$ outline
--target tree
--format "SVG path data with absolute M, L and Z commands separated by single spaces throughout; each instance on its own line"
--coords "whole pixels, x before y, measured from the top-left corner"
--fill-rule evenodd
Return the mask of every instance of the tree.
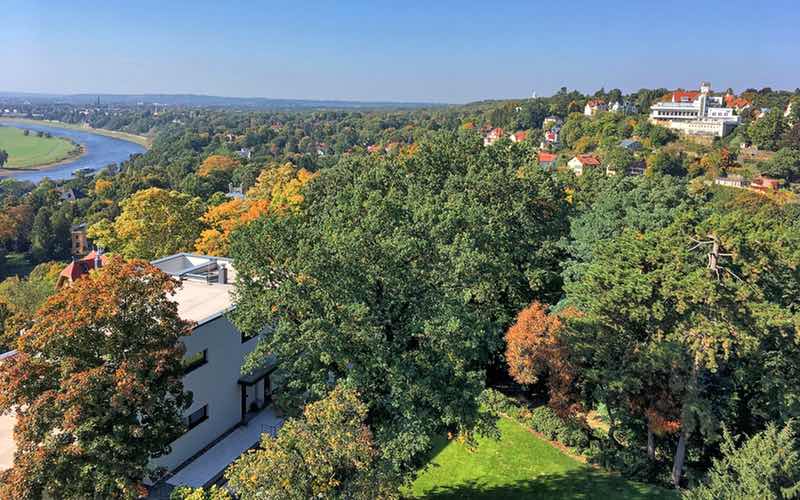
M 800 149 L 780 148 L 773 157 L 760 165 L 762 174 L 768 176 L 786 180 L 790 182 L 800 178 Z
M 391 498 L 398 496 L 396 480 L 387 480 L 391 474 L 376 467 L 378 452 L 372 433 L 366 423 L 367 407 L 353 390 L 338 385 L 328 396 L 305 407 L 302 418 L 292 418 L 285 422 L 275 438 L 266 433 L 262 437 L 260 449 L 248 452 L 236 461 L 226 474 L 230 486 L 241 500 L 251 500 L 265 498 L 297 500 L 312 498 L 347 498 L 354 499 Z
M 752 498 L 771 500 L 779 500 L 797 497 L 800 492 L 800 452 L 796 435 L 790 424 L 780 429 L 771 423 L 767 429 L 746 440 L 738 448 L 729 432 L 725 432 L 721 449 L 723 457 L 716 459 L 705 483 L 685 492 L 682 497 L 687 500 L 710 500 Z
M 591 405 L 601 401 L 608 405 L 613 427 L 616 421 L 634 430 L 634 422 L 646 418 L 649 444 L 651 433 L 678 434 L 671 474 L 674 485 L 681 485 L 690 438 L 705 444 L 713 443 L 721 420 L 749 429 L 758 428 L 760 422 L 790 418 L 797 414 L 796 370 L 790 368 L 800 354 L 793 340 L 797 318 L 795 299 L 785 292 L 800 287 L 799 255 L 794 246 L 800 238 L 795 213 L 756 199 L 756 207 L 709 209 L 686 212 L 665 228 L 643 233 L 629 230 L 595 248 L 594 257 L 578 281 L 567 282 L 568 302 L 585 314 L 570 323 L 569 332 L 561 337 L 574 359 L 582 360 L 578 372 L 585 380 Z M 735 404 L 744 392 L 749 395 L 747 408 Z
M 509 373 L 516 382 L 527 385 L 536 384 L 542 375 L 546 373 L 549 391 L 550 405 L 559 412 L 565 414 L 574 413 L 577 408 L 573 395 L 575 379 L 574 369 L 566 358 L 564 349 L 559 338 L 563 325 L 557 315 L 547 313 L 540 303 L 535 302 L 520 312 L 515 323 L 511 326 L 506 334 L 506 357 Z
M 0 301 L 5 307 L 5 313 L 1 322 L 4 327 L 0 339 L 0 343 L 7 345 L 13 345 L 19 332 L 29 327 L 36 311 L 56 290 L 56 283 L 64 264 L 56 262 L 47 262 L 36 266 L 26 278 L 10 277 L 0 283 Z
M 254 186 L 247 193 L 247 197 L 252 199 L 269 200 L 272 210 L 279 210 L 300 205 L 304 198 L 302 192 L 305 185 L 316 176 L 305 169 L 298 169 L 290 163 L 279 165 L 273 165 L 263 170 L 259 175 Z
M 783 121 L 783 114 L 781 108 L 774 108 L 764 116 L 751 122 L 747 130 L 747 134 L 752 143 L 762 149 L 775 150 L 777 149 L 785 127 Z
M 677 155 L 672 155 L 661 149 L 655 151 L 646 158 L 646 175 L 652 175 L 659 174 L 663 175 L 682 176 L 687 174 L 686 168 L 684 167 L 682 159 Z
M 71 249 L 70 244 L 71 207 L 67 204 L 55 207 L 47 206 L 41 207 L 36 214 L 30 231 L 31 245 L 31 251 L 35 259 L 39 261 L 65 259 L 69 258 Z
M 9 157 L 9 155 L 7 151 L 3 149 L 0 149 L 0 169 L 4 166 L 7 161 Z
M 230 157 L 216 154 L 210 156 L 205 159 L 198 169 L 197 175 L 204 177 L 211 175 L 214 172 L 230 173 L 241 164 L 238 161 Z
M 566 232 L 566 208 L 563 187 L 538 167 L 533 149 L 525 144 L 508 148 L 483 148 L 478 136 L 467 134 L 436 134 L 409 157 L 352 156 L 325 170 L 307 187 L 302 207 L 291 215 L 262 217 L 234 232 L 232 246 L 239 280 L 237 308 L 233 318 L 243 331 L 260 331 L 264 324 L 274 324 L 250 359 L 253 366 L 274 352 L 288 382 L 279 398 L 297 404 L 326 397 L 332 380 L 341 380 L 357 390 L 370 410 L 369 421 L 383 458 L 404 473 L 413 470 L 430 447 L 432 436 L 446 430 L 469 430 L 488 422 L 475 400 L 483 388 L 486 364 L 501 352 L 503 333 L 519 310 L 535 299 L 557 301 L 560 290 L 558 263 L 561 253 L 558 242 Z
M 229 255 L 229 244 L 231 235 L 236 229 L 268 212 L 270 205 L 268 200 L 237 200 L 229 201 L 209 208 L 202 218 L 203 223 L 207 225 L 208 229 L 203 230 L 195 244 L 196 251 L 205 255 L 224 256 Z
M 31 327 L 22 332 L 15 345 L 18 355 L 0 365 L 0 414 L 16 409 L 15 439 L 18 447 L 13 468 L 4 475 L 0 492 L 1 498 L 135 498 L 143 493 L 141 481 L 152 472 L 148 467 L 149 459 L 169 453 L 169 444 L 185 429 L 181 411 L 191 402 L 181 383 L 183 347 L 179 338 L 190 333 L 190 325 L 178 317 L 177 306 L 169 297 L 179 284 L 145 261 L 126 262 L 113 257 L 100 271 L 91 273 L 51 297 L 36 313 Z
M 119 253 L 128 258 L 140 258 L 149 260 L 179 252 L 191 251 L 202 229 L 200 218 L 203 212 L 203 206 L 199 199 L 174 191 L 169 191 L 158 188 L 150 188 L 138 192 L 121 203 L 122 213 L 111 223 L 101 221 L 89 227 L 89 237 L 102 247 Z

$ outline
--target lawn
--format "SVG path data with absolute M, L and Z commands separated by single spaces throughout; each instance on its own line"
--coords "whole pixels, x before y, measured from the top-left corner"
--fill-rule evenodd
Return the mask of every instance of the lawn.
M 504 418 L 498 423 L 501 434 L 499 442 L 489 438 L 479 438 L 477 450 L 471 451 L 462 444 L 442 438 L 437 444 L 433 457 L 427 469 L 423 471 L 413 484 L 410 493 L 415 497 L 441 500 L 498 499 L 674 499 L 678 496 L 671 491 L 627 480 L 592 468 L 564 454 L 550 444 L 537 438 L 517 423 Z
M 79 148 L 69 140 L 57 137 L 38 137 L 33 130 L 28 136 L 24 135 L 23 130 L 12 127 L 0 127 L 0 148 L 7 151 L 9 156 L 4 168 L 27 169 L 50 164 L 66 159 L 79 153 Z

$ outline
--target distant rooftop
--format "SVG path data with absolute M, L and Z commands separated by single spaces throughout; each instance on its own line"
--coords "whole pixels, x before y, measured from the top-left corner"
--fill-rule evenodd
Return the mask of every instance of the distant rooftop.
M 171 299 L 178 303 L 178 312 L 181 318 L 201 324 L 212 320 L 229 311 L 233 308 L 233 299 L 231 294 L 234 288 L 233 283 L 236 277 L 236 272 L 231 259 L 220 257 L 215 257 L 192 254 L 182 253 L 155 260 L 152 264 L 163 271 L 181 280 L 182 285 Z

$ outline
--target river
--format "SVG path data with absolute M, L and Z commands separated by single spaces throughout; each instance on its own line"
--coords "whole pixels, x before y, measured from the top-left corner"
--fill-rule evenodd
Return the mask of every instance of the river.
M 18 123 L 10 121 L 0 121 L 0 126 L 9 126 L 36 131 L 48 132 L 54 136 L 67 138 L 85 147 L 86 153 L 77 159 L 52 167 L 41 170 L 29 170 L 0 174 L 0 178 L 12 178 L 22 181 L 37 182 L 45 178 L 56 180 L 69 179 L 75 171 L 84 169 L 95 171 L 114 163 L 118 164 L 128 159 L 131 155 L 145 152 L 145 148 L 138 144 L 128 141 L 83 131 L 38 124 Z

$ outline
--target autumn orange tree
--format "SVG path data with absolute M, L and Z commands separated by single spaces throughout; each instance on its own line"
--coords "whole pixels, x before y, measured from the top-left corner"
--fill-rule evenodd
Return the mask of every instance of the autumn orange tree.
M 229 251 L 229 241 L 231 233 L 240 226 L 257 218 L 268 211 L 270 205 L 268 200 L 241 200 L 235 199 L 209 208 L 202 218 L 208 229 L 203 230 L 195 244 L 196 251 L 203 254 L 218 256 L 227 256 Z
M 564 325 L 557 314 L 548 314 L 544 306 L 538 302 L 533 302 L 530 306 L 520 311 L 515 322 L 506 333 L 506 359 L 510 374 L 517 383 L 528 385 L 535 384 L 546 374 L 551 406 L 565 415 L 579 409 L 571 393 L 576 376 L 575 370 L 567 356 L 567 352 L 561 343 L 559 336 Z
M 151 458 L 169 453 L 169 444 L 183 431 L 182 410 L 191 401 L 181 383 L 183 346 L 178 338 L 189 333 L 190 325 L 179 318 L 176 304 L 168 298 L 178 285 L 172 278 L 144 261 L 127 262 L 113 257 L 104 268 L 75 282 L 47 300 L 35 315 L 32 325 L 19 336 L 16 343 L 17 355 L 0 365 L 0 413 L 16 412 L 14 435 L 17 445 L 13 466 L 0 480 L 0 499 L 51 498 L 135 498 L 144 493 L 140 482 L 152 472 L 148 465 Z
M 269 167 L 262 171 L 253 187 L 248 191 L 246 200 L 232 200 L 209 208 L 201 220 L 206 226 L 195 243 L 195 250 L 204 254 L 220 256 L 228 255 L 230 237 L 234 230 L 266 213 L 279 214 L 296 209 L 303 201 L 303 189 L 316 175 L 304 169 L 297 169 L 290 163 Z
M 198 169 L 197 174 L 200 176 L 207 176 L 212 174 L 212 172 L 223 172 L 228 173 L 233 171 L 236 167 L 240 165 L 238 161 L 230 157 L 216 154 L 208 157 L 204 160 Z

